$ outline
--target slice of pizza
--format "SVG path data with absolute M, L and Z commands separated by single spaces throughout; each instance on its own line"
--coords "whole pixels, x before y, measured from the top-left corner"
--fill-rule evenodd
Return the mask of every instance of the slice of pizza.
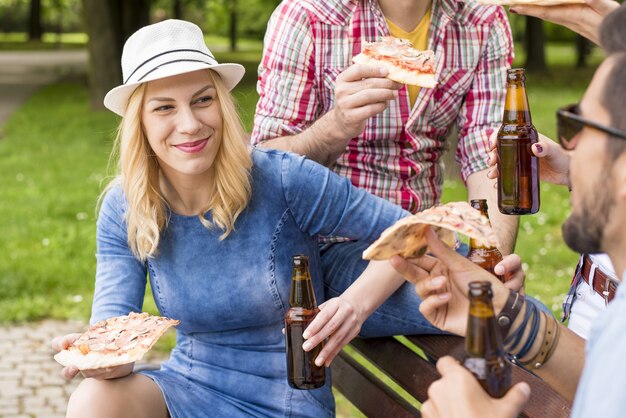
M 547 6 L 551 6 L 571 4 L 582 4 L 586 2 L 585 0 L 477 0 L 478 3 L 485 5 L 500 5 L 505 6 L 528 5 Z
M 72 365 L 81 370 L 86 370 L 117 366 L 134 362 L 140 360 L 143 356 L 165 332 L 171 326 L 178 325 L 180 321 L 158 316 L 153 316 L 144 312 L 115 317 L 95 323 L 66 349 L 61 351 L 54 356 L 55 360 L 64 366 Z
M 381 260 L 388 259 L 395 255 L 399 255 L 406 259 L 424 255 L 427 249 L 427 244 L 425 233 L 428 226 L 433 227 L 437 233 L 447 244 L 451 246 L 450 239 L 454 231 L 477 239 L 486 244 L 498 247 L 497 237 L 490 226 L 489 220 L 466 202 L 453 202 L 443 205 L 434 207 L 404 218 L 385 230 L 378 239 L 363 252 L 363 258 L 369 260 Z
M 387 78 L 405 84 L 415 85 L 428 88 L 433 88 L 436 84 L 434 64 L 435 60 L 434 52 L 430 50 L 420 51 L 414 48 L 410 41 L 405 39 L 388 36 L 383 38 L 378 42 L 365 42 L 361 52 L 353 58 L 353 62 L 368 65 L 387 68 L 388 72 Z

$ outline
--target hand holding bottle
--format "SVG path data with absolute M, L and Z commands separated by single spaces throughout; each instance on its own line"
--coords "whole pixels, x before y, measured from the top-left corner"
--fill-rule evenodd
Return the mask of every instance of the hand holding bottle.
M 428 390 L 429 399 L 422 406 L 421 410 L 423 418 L 480 418 L 487 415 L 500 418 L 513 418 L 518 416 L 523 406 L 530 399 L 530 388 L 527 383 L 523 382 L 518 383 L 511 388 L 502 399 L 491 398 L 482 388 L 470 372 L 458 363 L 454 358 L 447 356 L 439 359 L 436 366 L 441 375 L 440 379 L 432 383 Z
M 531 149 L 534 155 L 539 158 L 539 172 L 541 180 L 550 183 L 560 185 L 569 185 L 569 153 L 558 144 L 543 134 L 539 134 L 538 142 L 532 145 Z M 499 164 L 498 155 L 496 151 L 497 139 L 497 134 L 495 131 L 490 138 L 490 145 L 491 149 L 489 157 L 489 166 L 493 168 L 487 174 L 488 178 L 495 179 L 498 177 Z
M 313 322 L 308 326 L 304 333 L 304 337 L 306 341 L 303 346 L 305 351 L 309 351 L 326 339 L 324 346 L 315 361 L 316 365 L 329 367 L 333 359 L 338 355 L 342 348 L 350 342 L 353 338 L 357 336 L 363 323 L 367 317 L 359 310 L 357 305 L 353 303 L 347 298 L 340 296 L 329 300 L 319 306 L 320 311 Z

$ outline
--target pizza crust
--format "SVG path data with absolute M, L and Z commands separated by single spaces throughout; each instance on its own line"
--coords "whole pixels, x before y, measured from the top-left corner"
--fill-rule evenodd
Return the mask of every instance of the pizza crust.
M 80 370 L 89 370 L 110 367 L 118 366 L 134 362 L 140 360 L 143 356 L 143 354 L 134 359 L 127 354 L 122 355 L 112 358 L 101 353 L 97 352 L 90 352 L 86 355 L 84 355 L 77 349 L 68 349 L 55 354 L 54 359 L 63 366 L 74 366 Z
M 361 53 L 353 58 L 353 62 L 355 63 L 367 65 L 375 67 L 382 67 L 388 70 L 387 78 L 400 83 L 419 86 L 427 88 L 434 88 L 437 84 L 436 79 L 434 74 L 419 73 L 417 72 L 407 70 L 397 66 L 392 63 L 379 60 L 369 57 L 362 53 Z

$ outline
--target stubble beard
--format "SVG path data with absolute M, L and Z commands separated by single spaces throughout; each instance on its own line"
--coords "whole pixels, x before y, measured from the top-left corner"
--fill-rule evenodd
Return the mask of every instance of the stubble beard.
M 593 254 L 607 251 L 603 248 L 604 234 L 604 228 L 609 220 L 609 215 L 614 202 L 612 191 L 612 181 L 606 181 L 604 185 L 598 182 L 592 193 L 588 193 L 586 199 L 584 199 L 578 210 L 574 209 L 563 225 L 562 230 L 563 238 L 566 244 L 573 250 L 582 254 Z

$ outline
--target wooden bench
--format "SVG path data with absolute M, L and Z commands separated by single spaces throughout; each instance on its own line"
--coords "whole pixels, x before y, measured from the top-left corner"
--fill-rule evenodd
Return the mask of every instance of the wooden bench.
M 464 352 L 464 338 L 454 336 L 445 336 L 426 335 L 394 338 L 355 339 L 331 364 L 333 384 L 352 404 L 368 417 L 417 417 L 421 416 L 417 406 L 427 399 L 427 390 L 430 384 L 439 378 L 434 363 L 440 356 L 449 355 L 461 360 Z M 569 417 L 571 409 L 570 403 L 540 378 L 520 367 L 513 366 L 512 374 L 513 382 L 526 381 L 531 387 L 531 400 L 527 404 L 521 416 L 532 418 L 550 418 Z M 380 371 L 376 374 L 371 371 L 375 368 Z

